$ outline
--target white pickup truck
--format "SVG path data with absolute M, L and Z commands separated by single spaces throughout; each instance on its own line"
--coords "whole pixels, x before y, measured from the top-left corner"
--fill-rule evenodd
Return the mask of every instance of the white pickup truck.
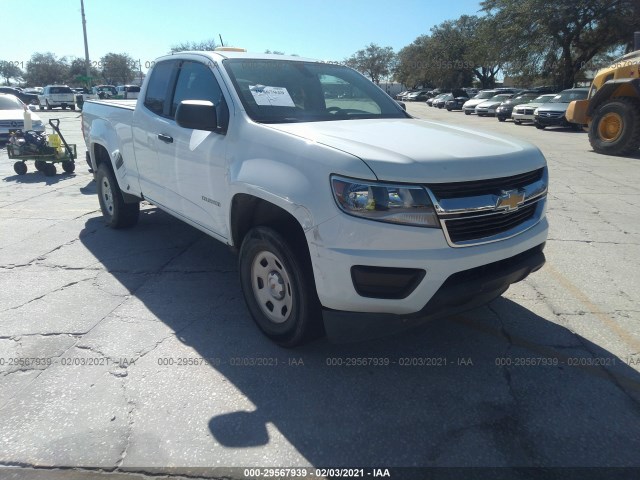
M 159 58 L 147 76 L 137 101 L 88 101 L 83 108 L 83 131 L 97 186 L 100 205 L 107 223 L 114 228 L 134 226 L 138 219 L 140 200 L 145 200 L 239 251 L 239 277 L 248 309 L 263 333 L 282 346 L 295 346 L 337 326 L 405 323 L 451 314 L 486 303 L 543 265 L 548 226 L 545 214 L 548 179 L 546 160 L 538 149 L 522 141 L 411 117 L 382 90 L 351 68 L 296 57 L 219 51 L 180 53 Z

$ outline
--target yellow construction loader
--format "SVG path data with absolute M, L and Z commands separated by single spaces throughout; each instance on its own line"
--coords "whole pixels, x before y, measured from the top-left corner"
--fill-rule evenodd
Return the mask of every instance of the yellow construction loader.
M 588 126 L 588 134 L 590 143 L 595 152 L 611 155 L 630 155 L 637 151 L 640 146 L 640 49 L 626 55 L 617 60 L 610 66 L 598 71 L 592 83 L 587 99 L 571 102 L 566 113 L 566 118 L 570 122 Z

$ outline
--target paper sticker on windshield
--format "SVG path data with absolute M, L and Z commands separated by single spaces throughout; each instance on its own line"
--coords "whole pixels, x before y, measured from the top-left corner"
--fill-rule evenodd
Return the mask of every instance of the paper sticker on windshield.
M 249 88 L 257 105 L 270 106 L 295 107 L 295 105 L 291 97 L 286 88 L 260 85 L 251 85 Z

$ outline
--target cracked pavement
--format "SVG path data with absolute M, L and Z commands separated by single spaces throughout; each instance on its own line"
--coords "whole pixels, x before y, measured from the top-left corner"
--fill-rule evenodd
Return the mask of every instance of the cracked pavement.
M 545 267 L 486 307 L 431 323 L 409 333 L 364 342 L 340 344 L 322 340 L 295 350 L 282 350 L 263 338 L 251 321 L 240 293 L 235 256 L 223 245 L 145 203 L 137 228 L 115 232 L 102 225 L 93 180 L 81 157 L 74 174 L 46 178 L 29 164 L 29 174 L 17 177 L 3 149 L 0 158 L 0 478 L 113 478 L 242 478 L 242 470 L 223 470 L 230 467 L 453 466 L 512 467 L 640 467 L 640 308 L 638 302 L 640 246 L 640 158 L 604 157 L 591 152 L 584 132 L 546 131 L 409 104 L 407 109 L 417 116 L 519 136 L 539 146 L 549 161 L 551 183 L 548 212 L 551 226 Z M 71 143 L 83 144 L 76 112 L 39 112 L 45 119 L 60 116 L 62 131 Z M 345 366 L 346 358 L 389 359 L 387 366 Z

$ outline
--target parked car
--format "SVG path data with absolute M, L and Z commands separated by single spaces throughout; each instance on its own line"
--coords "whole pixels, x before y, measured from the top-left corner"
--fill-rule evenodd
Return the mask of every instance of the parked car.
M 525 104 L 530 102 L 537 98 L 540 94 L 538 92 L 528 91 L 523 92 L 525 93 L 520 93 L 509 99 L 500 104 L 496 110 L 495 116 L 497 117 L 500 122 L 504 122 L 511 117 L 513 110 L 516 105 Z
M 509 99 L 515 95 L 512 93 L 501 93 L 475 106 L 475 111 L 476 115 L 480 117 L 487 116 L 494 116 L 499 105 L 503 102 Z
M 417 90 L 406 95 L 404 99 L 406 101 L 418 101 L 424 99 L 426 99 L 429 92 L 429 90 Z
M 101 99 L 107 99 L 115 97 L 117 93 L 116 87 L 112 85 L 99 85 L 92 87 L 92 93 L 96 95 Z
M 437 100 L 435 100 L 431 105 L 440 109 L 444 108 L 446 102 L 453 99 L 453 94 L 449 93 L 445 93 L 440 95 Z
M 438 94 L 426 100 L 426 104 L 429 106 L 434 106 L 434 102 L 436 102 L 441 96 L 446 95 L 441 93 L 442 94 Z
M 557 94 L 544 94 L 535 98 L 532 102 L 518 105 L 515 106 L 512 113 L 512 118 L 515 124 L 518 125 L 524 122 L 534 122 L 534 113 L 537 108 L 553 99 Z
M 469 97 L 465 96 L 461 96 L 453 98 L 447 101 L 445 107 L 448 111 L 458 110 L 462 110 L 463 106 L 469 99 Z
M 140 87 L 136 85 L 122 85 L 116 87 L 117 94 L 115 98 L 124 99 L 137 99 L 140 91 Z M 325 92 L 328 93 L 332 96 L 332 92 Z M 326 94 L 324 98 L 327 98 Z
M 347 67 L 288 56 L 273 58 L 239 52 L 174 53 L 157 59 L 147 74 L 138 102 L 87 101 L 82 114 L 82 129 L 96 179 L 97 198 L 106 224 L 113 228 L 131 227 L 138 221 L 141 199 L 238 250 L 238 279 L 249 312 L 262 332 L 279 345 L 292 347 L 308 341 L 337 325 L 365 326 L 372 318 L 398 327 L 409 317 L 432 319 L 484 304 L 499 296 L 511 285 L 543 266 L 548 227 L 545 214 L 549 172 L 540 150 L 524 141 L 483 134 L 467 128 L 437 124 L 409 116 L 397 103 L 364 76 Z M 336 79 L 358 93 L 357 108 L 353 99 L 324 99 L 323 90 L 331 88 Z M 111 247 L 108 242 L 102 246 L 105 256 Z M 163 243 L 162 234 L 153 241 Z
M 28 109 L 27 105 L 14 95 L 10 94 L 0 93 L 0 141 L 4 142 L 8 141 L 10 134 L 19 130 L 24 130 L 24 111 Z M 40 117 L 35 112 L 30 112 L 32 123 L 32 130 L 39 132 L 45 132 L 45 127 Z
M 40 110 L 46 109 L 50 110 L 53 108 L 60 107 L 64 110 L 68 107 L 75 111 L 75 94 L 68 85 L 49 85 L 44 87 L 42 94 L 38 96 Z
M 537 108 L 534 114 L 534 123 L 537 129 L 543 129 L 549 126 L 557 126 L 570 127 L 579 130 L 583 127 L 579 124 L 571 123 L 566 119 L 565 114 L 570 102 L 577 100 L 582 100 L 587 98 L 589 90 L 588 88 L 574 88 L 564 90 L 558 94 L 548 102 Z
M 38 97 L 36 94 L 24 92 L 16 88 L 12 87 L 0 87 L 0 93 L 6 94 L 13 95 L 19 99 L 24 103 L 28 105 L 31 104 L 38 105 Z
M 395 95 L 395 99 L 398 100 L 402 100 L 404 96 L 405 95 L 411 92 L 410 90 L 405 90 Z
M 85 87 L 82 87 L 73 89 L 75 94 L 75 100 L 76 104 L 80 110 L 83 108 L 84 102 L 91 100 L 95 100 L 99 99 L 98 95 L 91 92 L 92 91 Z
M 475 113 L 475 107 L 481 103 L 493 97 L 497 94 L 496 90 L 482 90 L 472 98 L 466 102 L 463 106 L 463 112 L 468 115 Z
M 37 95 L 42 94 L 43 90 L 43 87 L 28 87 L 23 90 L 24 93 L 34 94 Z

